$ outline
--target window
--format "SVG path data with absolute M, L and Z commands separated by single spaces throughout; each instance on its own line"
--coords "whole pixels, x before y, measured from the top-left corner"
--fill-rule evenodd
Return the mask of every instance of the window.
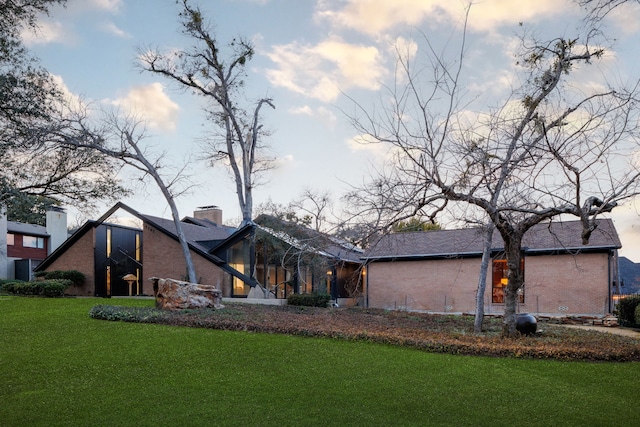
M 23 236 L 23 247 L 34 248 L 43 249 L 44 247 L 44 238 L 42 237 L 28 236 Z
M 15 245 L 15 235 L 11 233 L 7 233 L 7 245 Z
M 492 278 L 492 303 L 500 304 L 504 303 L 505 289 L 508 283 L 508 267 L 505 259 L 493 259 Z M 524 303 L 524 287 L 521 287 L 518 293 L 518 303 Z M 524 276 L 524 256 L 521 259 L 521 267 Z

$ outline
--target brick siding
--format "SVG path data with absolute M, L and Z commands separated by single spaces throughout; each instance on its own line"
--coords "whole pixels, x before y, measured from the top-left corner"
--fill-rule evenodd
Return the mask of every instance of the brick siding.
M 368 266 L 368 302 L 370 307 L 389 309 L 402 309 L 437 312 L 474 313 L 480 263 L 480 258 L 416 261 L 374 262 Z M 525 303 L 520 305 L 519 311 L 539 314 L 560 315 L 582 314 L 591 315 L 605 315 L 608 309 L 609 258 L 607 253 L 593 253 L 595 254 L 531 256 L 525 257 Z M 485 296 L 485 312 L 499 314 L 503 312 L 503 304 L 491 304 L 491 268 L 489 268 Z

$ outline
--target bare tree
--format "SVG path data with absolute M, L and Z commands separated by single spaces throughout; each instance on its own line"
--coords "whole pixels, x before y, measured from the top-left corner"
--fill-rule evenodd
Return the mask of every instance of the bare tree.
M 600 21 L 617 8 L 626 3 L 634 3 L 640 4 L 640 0 L 576 0 L 576 2 L 587 10 L 587 19 L 597 22 Z
M 388 89 L 393 105 L 370 113 L 362 107 L 359 116 L 352 117 L 354 126 L 370 140 L 391 145 L 396 150 L 389 173 L 374 178 L 374 185 L 361 188 L 360 199 L 386 200 L 380 215 L 391 220 L 417 211 L 438 212 L 444 199 L 455 207 L 469 205 L 485 214 L 502 237 L 508 270 L 508 283 L 505 294 L 503 336 L 515 336 L 516 330 L 517 294 L 524 284 L 522 262 L 522 238 L 533 225 L 565 215 L 577 216 L 583 223 L 582 241 L 587 243 L 599 215 L 609 212 L 619 203 L 637 194 L 640 176 L 634 155 L 640 144 L 638 97 L 638 84 L 628 88 L 579 87 L 571 78 L 578 67 L 586 67 L 601 58 L 604 52 L 576 39 L 557 39 L 544 43 L 523 43 L 522 59 L 518 63 L 525 77 L 523 85 L 514 91 L 499 107 L 483 114 L 475 114 L 475 120 L 465 120 L 471 113 L 461 85 L 465 47 L 463 42 L 454 66 L 434 50 L 425 36 L 427 66 L 412 64 L 413 57 L 399 53 L 399 66 L 407 84 L 398 83 Z
M 204 97 L 209 104 L 207 111 L 215 125 L 221 129 L 219 138 L 210 138 L 210 151 L 206 157 L 213 163 L 223 161 L 229 167 L 234 178 L 239 205 L 242 213 L 242 225 L 252 222 L 253 206 L 253 189 L 256 184 L 257 175 L 269 169 L 272 164 L 262 151 L 261 140 L 265 133 L 260 118 L 261 108 L 265 105 L 275 108 L 270 98 L 263 98 L 258 100 L 251 111 L 240 106 L 238 101 L 241 96 L 246 63 L 254 56 L 254 47 L 249 41 L 242 39 L 233 39 L 229 44 L 229 57 L 225 59 L 222 55 L 222 48 L 206 22 L 199 8 L 191 6 L 187 0 L 180 0 L 182 8 L 180 16 L 184 34 L 194 40 L 194 44 L 189 50 L 161 53 L 156 50 L 148 50 L 141 53 L 141 62 L 144 69 L 164 76 L 185 89 L 189 89 Z
M 148 176 L 152 178 L 162 193 L 170 208 L 176 232 L 186 264 L 188 280 L 193 283 L 197 283 L 197 276 L 186 237 L 183 230 L 175 200 L 184 190 L 178 190 L 179 183 L 185 179 L 184 173 L 184 167 L 170 177 L 161 172 L 167 168 L 163 163 L 167 153 L 151 154 L 149 147 L 144 146 L 141 142 L 145 137 L 145 131 L 141 122 L 130 119 L 121 119 L 112 113 L 105 121 L 105 125 L 101 129 L 92 128 L 84 115 L 78 115 L 67 120 L 78 130 L 72 137 L 65 133 L 59 135 L 58 141 L 60 145 L 85 150 L 91 150 L 109 158 L 114 159 L 143 173 L 141 180 Z
M 331 214 L 332 206 L 333 205 L 331 196 L 329 192 L 316 190 L 309 188 L 305 188 L 300 196 L 290 203 L 291 208 L 303 213 L 303 216 L 307 216 L 311 218 L 313 228 L 317 231 L 321 231 L 326 223 L 332 219 L 327 217 L 328 214 Z

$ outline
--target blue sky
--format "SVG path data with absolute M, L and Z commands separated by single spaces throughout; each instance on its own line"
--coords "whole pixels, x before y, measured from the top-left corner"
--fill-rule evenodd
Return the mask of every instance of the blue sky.
M 280 162 L 263 185 L 255 189 L 256 205 L 269 199 L 285 205 L 307 188 L 332 192 L 336 200 L 353 185 L 363 183 L 369 170 L 387 154 L 383 147 L 356 144 L 357 135 L 342 111 L 353 111 L 351 97 L 366 106 L 383 96 L 382 86 L 394 79 L 393 45 L 418 41 L 417 33 L 422 30 L 439 50 L 451 45 L 455 50 L 462 26 L 464 1 L 406 0 L 203 0 L 199 2 L 204 15 L 214 23 L 219 43 L 241 35 L 254 41 L 257 53 L 248 66 L 247 97 L 254 100 L 264 96 L 272 97 L 277 110 L 263 109 L 264 125 L 272 131 L 268 142 Z M 137 53 L 151 46 L 164 50 L 187 47 L 191 42 L 180 34 L 175 0 L 69 0 L 66 8 L 53 8 L 51 16 L 42 20 L 39 34 L 25 34 L 25 41 L 47 70 L 59 79 L 69 93 L 95 105 L 117 106 L 146 119 L 148 130 L 146 143 L 158 151 L 168 151 L 170 160 L 180 163 L 199 150 L 197 140 L 208 130 L 198 97 L 183 92 L 162 77 L 141 71 L 135 66 Z M 470 93 L 477 93 L 488 106 L 508 93 L 514 74 L 514 52 L 523 26 L 544 38 L 574 35 L 582 14 L 570 0 L 482 0 L 473 6 L 469 21 L 465 76 Z M 640 9 L 637 4 L 625 6 L 607 19 L 607 31 L 617 42 L 600 66 L 614 71 L 615 78 L 624 81 L 640 77 L 638 37 L 640 29 Z M 210 169 L 192 160 L 190 167 L 196 187 L 177 201 L 182 215 L 189 215 L 197 206 L 218 205 L 223 209 L 226 220 L 241 217 L 231 178 L 224 169 Z M 621 253 L 640 263 L 640 203 L 621 207 L 612 216 L 625 245 Z M 137 185 L 135 195 L 123 201 L 144 213 L 170 217 L 163 196 L 150 184 L 145 187 Z

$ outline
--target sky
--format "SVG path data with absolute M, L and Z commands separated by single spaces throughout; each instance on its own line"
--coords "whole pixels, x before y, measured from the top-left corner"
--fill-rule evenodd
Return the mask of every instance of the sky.
M 247 66 L 246 90 L 247 108 L 259 98 L 272 97 L 276 109 L 262 109 L 263 124 L 271 133 L 267 141 L 278 165 L 254 191 L 255 205 L 270 201 L 286 205 L 306 189 L 331 193 L 335 201 L 354 186 L 360 185 L 388 153 L 384 146 L 358 144 L 358 136 L 347 116 L 354 111 L 354 101 L 366 107 L 384 98 L 384 88 L 396 78 L 394 47 L 400 44 L 411 47 L 427 38 L 437 50 L 457 49 L 464 21 L 465 0 L 202 0 L 198 3 L 206 19 L 211 21 L 220 44 L 240 36 L 253 41 L 257 53 Z M 49 17 L 42 17 L 38 34 L 24 33 L 25 43 L 69 94 L 95 106 L 115 107 L 144 119 L 147 127 L 145 144 L 157 153 L 164 152 L 176 166 L 187 163 L 193 187 L 176 201 L 182 216 L 190 215 L 199 206 L 216 205 L 223 209 L 225 222 L 239 221 L 241 215 L 231 176 L 223 167 L 210 168 L 198 160 L 199 142 L 211 129 L 202 110 L 202 99 L 186 92 L 160 76 L 140 70 L 136 64 L 139 53 L 153 47 L 163 51 L 188 48 L 192 42 L 180 33 L 176 0 L 69 0 L 66 7 L 53 7 Z M 472 6 L 467 27 L 467 46 L 464 71 L 469 91 L 486 99 L 486 106 L 497 104 L 514 82 L 514 50 L 524 29 L 545 39 L 571 36 L 579 26 L 583 13 L 571 0 L 479 0 Z M 600 66 L 622 82 L 640 78 L 640 42 L 640 6 L 633 1 L 611 14 L 605 22 L 607 33 L 615 42 Z M 620 254 L 640 263 L 640 201 L 616 208 L 612 216 L 624 245 Z M 152 184 L 142 185 L 123 171 L 122 178 L 132 183 L 135 193 L 122 201 L 142 213 L 171 217 L 166 202 Z M 88 214 L 69 209 L 70 214 L 82 219 Z

